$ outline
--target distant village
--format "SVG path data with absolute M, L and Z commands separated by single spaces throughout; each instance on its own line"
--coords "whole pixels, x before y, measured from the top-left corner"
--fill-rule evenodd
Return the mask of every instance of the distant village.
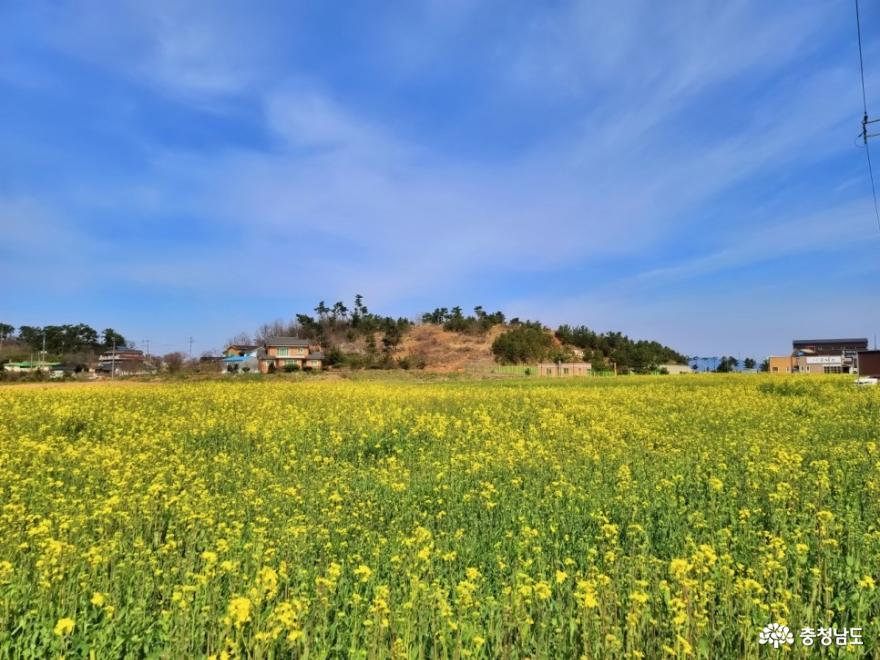
M 768 356 L 759 363 L 753 359 L 688 357 L 654 341 L 633 340 L 618 332 L 597 333 L 584 326 L 561 326 L 554 332 L 537 322 L 508 319 L 500 312 L 489 313 L 478 306 L 470 316 L 457 307 L 436 309 L 414 320 L 375 315 L 365 307 L 362 296 L 356 296 L 352 309 L 340 301 L 329 307 L 322 302 L 315 308 L 316 315 L 297 314 L 291 323 L 278 321 L 260 326 L 253 339 L 245 332 L 235 336 L 219 354 L 204 353 L 197 357 L 179 351 L 162 355 L 150 354 L 148 345 L 140 349 L 109 327 L 100 334 L 86 324 L 17 328 L 0 322 L 0 377 L 83 378 L 95 379 L 183 372 L 225 375 L 303 373 L 343 369 L 429 369 L 445 371 L 470 371 L 551 378 L 570 378 L 637 373 L 667 375 L 728 372 L 812 375 L 819 374 L 857 374 L 864 378 L 880 378 L 880 350 L 870 349 L 866 338 L 795 339 L 788 354 Z

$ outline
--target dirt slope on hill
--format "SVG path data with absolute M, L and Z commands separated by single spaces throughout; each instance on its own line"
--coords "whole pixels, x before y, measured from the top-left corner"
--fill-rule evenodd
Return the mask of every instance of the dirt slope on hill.
M 484 335 L 469 335 L 446 331 L 436 325 L 421 325 L 414 327 L 405 334 L 394 355 L 397 359 L 405 357 L 423 361 L 427 370 L 447 372 L 452 371 L 462 371 L 466 369 L 479 369 L 491 367 L 494 363 L 491 347 L 493 340 L 506 329 L 500 326 L 492 328 Z

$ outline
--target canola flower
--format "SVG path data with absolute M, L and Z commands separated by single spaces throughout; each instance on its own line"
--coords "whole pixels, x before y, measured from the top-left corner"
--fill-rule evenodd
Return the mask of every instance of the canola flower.
M 75 622 L 72 618 L 60 618 L 53 629 L 53 633 L 57 636 L 62 637 L 70 634 L 74 630 Z
M 274 381 L 181 383 L 130 387 L 0 387 L 0 657 L 302 657 L 471 657 L 701 658 L 762 657 L 757 635 L 765 625 L 862 627 L 864 645 L 849 652 L 875 658 L 880 648 L 880 389 L 854 389 L 845 378 L 697 377 L 549 382 Z

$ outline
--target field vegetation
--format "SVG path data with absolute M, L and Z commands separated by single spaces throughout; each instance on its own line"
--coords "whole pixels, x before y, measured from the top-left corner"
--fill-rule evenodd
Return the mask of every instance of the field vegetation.
M 768 653 L 756 640 L 764 625 L 862 627 L 864 646 L 848 649 L 875 658 L 878 651 L 880 556 L 880 389 L 856 390 L 848 380 L 707 375 L 558 382 L 523 380 L 475 382 L 247 380 L 108 386 L 9 386 L 0 388 L 0 657 L 344 657 L 749 658 Z M 792 658 L 820 652 L 794 644 Z

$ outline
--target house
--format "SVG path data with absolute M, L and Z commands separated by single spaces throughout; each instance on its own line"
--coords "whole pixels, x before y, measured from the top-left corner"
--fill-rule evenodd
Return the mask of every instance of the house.
M 25 361 L 19 362 L 6 362 L 3 366 L 4 371 L 15 373 L 29 373 L 39 371 L 52 371 L 58 367 L 61 363 L 55 362 Z
M 264 341 L 264 352 L 259 358 L 259 368 L 261 373 L 268 373 L 282 370 L 286 367 L 290 366 L 301 369 L 322 369 L 324 357 L 320 346 L 309 340 L 292 337 L 277 336 L 268 338 Z
M 262 347 L 256 344 L 231 344 L 224 352 L 224 357 L 243 356 L 255 350 Z
M 135 349 L 121 348 L 114 351 L 106 352 L 98 357 L 98 365 L 96 371 L 100 373 L 108 373 L 112 375 L 127 375 L 141 373 L 152 370 L 152 368 L 146 364 L 143 351 Z
M 537 365 L 537 374 L 544 377 L 566 377 L 587 376 L 591 375 L 592 367 L 590 363 L 584 362 L 561 362 L 557 363 L 541 363 Z
M 250 372 L 257 373 L 260 369 L 260 356 L 264 353 L 264 349 L 260 346 L 256 345 L 230 345 L 224 352 L 224 356 L 221 361 L 221 373 L 227 373 Z

